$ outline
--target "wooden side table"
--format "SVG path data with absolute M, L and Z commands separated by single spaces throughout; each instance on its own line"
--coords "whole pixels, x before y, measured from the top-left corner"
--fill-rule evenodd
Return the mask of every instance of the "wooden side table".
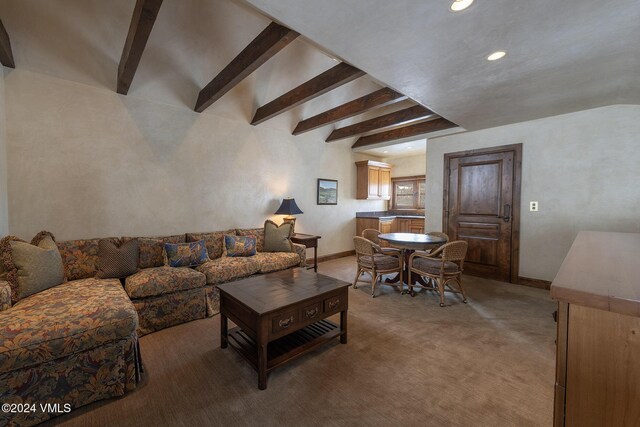
M 314 266 L 306 268 L 309 269 L 313 268 L 315 273 L 317 271 L 317 267 L 318 263 L 317 258 L 317 251 L 318 241 L 322 236 L 311 235 L 307 234 L 295 233 L 291 235 L 291 242 L 301 244 L 308 248 L 314 248 Z

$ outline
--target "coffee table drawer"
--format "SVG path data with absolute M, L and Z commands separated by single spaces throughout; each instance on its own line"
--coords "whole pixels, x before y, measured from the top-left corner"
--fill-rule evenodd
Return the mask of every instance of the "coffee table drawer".
M 346 295 L 338 295 L 326 299 L 323 301 L 324 307 L 324 312 L 327 313 L 337 312 L 341 311 L 345 308 L 347 303 L 347 299 Z
M 314 319 L 320 318 L 323 312 L 323 308 L 322 301 L 318 301 L 312 304 L 305 307 L 301 310 L 301 318 L 303 322 Z
M 298 321 L 298 314 L 297 310 L 293 310 L 277 314 L 271 318 L 272 328 L 272 333 L 277 333 L 289 329 L 294 329 L 293 327 Z

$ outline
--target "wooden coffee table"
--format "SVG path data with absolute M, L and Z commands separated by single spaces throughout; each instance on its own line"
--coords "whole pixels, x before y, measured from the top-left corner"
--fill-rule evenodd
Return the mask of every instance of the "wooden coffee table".
M 221 346 L 224 350 L 229 343 L 258 371 L 258 388 L 264 390 L 267 386 L 267 372 L 339 336 L 342 344 L 347 344 L 348 283 L 303 269 L 297 268 L 266 274 L 253 276 L 239 281 L 218 285 L 220 293 Z M 340 312 L 340 326 L 325 319 Z M 231 319 L 238 327 L 228 330 L 228 319 Z

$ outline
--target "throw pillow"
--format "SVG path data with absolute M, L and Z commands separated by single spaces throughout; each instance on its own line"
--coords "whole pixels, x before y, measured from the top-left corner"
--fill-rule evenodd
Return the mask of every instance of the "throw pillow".
M 96 277 L 101 279 L 114 278 L 124 278 L 137 272 L 139 257 L 139 242 L 135 239 L 123 243 L 119 248 L 112 240 L 102 239 L 98 243 L 98 251 L 97 270 Z
M 224 241 L 225 251 L 224 255 L 230 257 L 248 257 L 256 254 L 256 248 L 257 240 L 256 236 L 246 236 L 224 235 Z
M 270 220 L 266 220 L 264 226 L 264 243 L 263 252 L 293 252 L 293 246 L 290 238 L 292 231 L 292 224 L 287 222 L 284 223 L 279 226 L 274 222 Z
M 200 240 L 196 242 L 182 243 L 175 244 L 173 243 L 166 243 L 164 244 L 167 260 L 167 264 L 171 267 L 190 267 L 197 266 L 206 262 L 210 260 L 209 259 L 205 240 Z
M 61 257 L 52 233 L 41 232 L 34 239 L 31 244 L 12 236 L 8 236 L 0 240 L 0 259 L 3 265 L 3 279 L 10 283 L 12 294 L 12 304 L 28 296 L 60 284 L 64 282 L 64 270 Z

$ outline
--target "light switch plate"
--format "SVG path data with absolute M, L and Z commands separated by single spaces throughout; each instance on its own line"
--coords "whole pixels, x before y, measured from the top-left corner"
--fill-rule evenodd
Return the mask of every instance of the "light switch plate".
M 539 207 L 538 205 L 538 201 L 530 201 L 530 211 L 535 212 L 537 212 Z

